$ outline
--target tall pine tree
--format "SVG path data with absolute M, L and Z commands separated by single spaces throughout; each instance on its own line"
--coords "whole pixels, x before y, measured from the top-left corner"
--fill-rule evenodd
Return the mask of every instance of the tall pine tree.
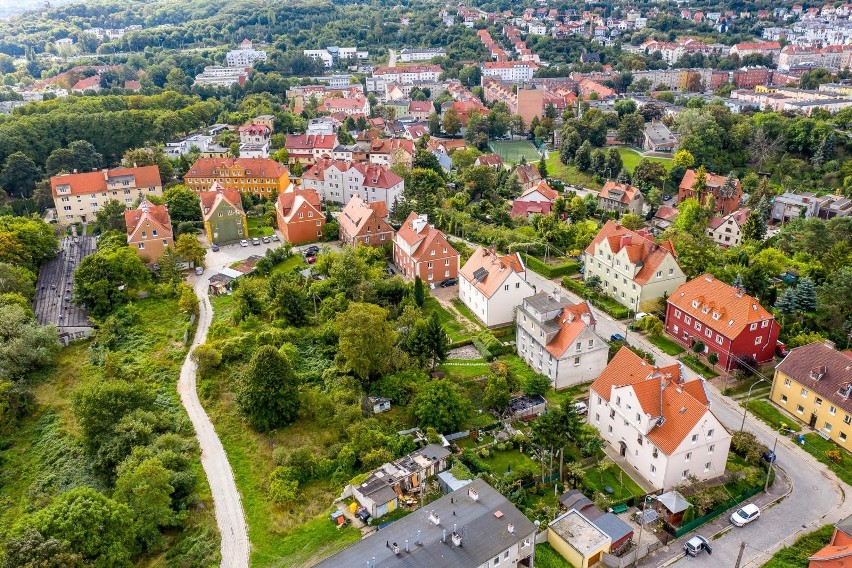
M 800 280 L 795 292 L 795 306 L 798 311 L 807 312 L 812 312 L 816 310 L 817 306 L 817 295 L 814 283 L 809 277 L 805 277 Z
M 775 304 L 775 308 L 781 312 L 783 317 L 790 316 L 796 313 L 796 306 L 795 293 L 791 288 L 787 288 Z

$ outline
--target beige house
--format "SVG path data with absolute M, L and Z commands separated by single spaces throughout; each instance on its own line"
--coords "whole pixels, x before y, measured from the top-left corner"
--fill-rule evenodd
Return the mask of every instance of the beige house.
M 711 219 L 707 231 L 707 235 L 712 238 L 714 242 L 726 248 L 739 245 L 742 241 L 744 227 L 750 212 L 750 208 L 744 208 L 722 217 L 715 217 Z
M 674 246 L 670 241 L 655 243 L 651 234 L 645 231 L 632 231 L 613 221 L 608 221 L 584 252 L 584 277 L 587 282 L 593 275 L 600 278 L 602 291 L 633 311 L 651 311 L 664 295 L 670 295 L 682 284 L 686 282 L 686 276 L 679 266 Z
M 581 513 L 572 509 L 553 520 L 547 527 L 547 542 L 570 564 L 576 568 L 588 568 L 598 563 L 602 558 L 603 554 L 609 550 L 611 542 L 611 538 L 597 527 Z
M 106 169 L 92 172 L 61 174 L 50 177 L 52 194 L 59 224 L 66 225 L 77 223 L 93 222 L 98 211 L 110 200 L 117 200 L 129 209 L 137 198 L 152 196 L 162 196 L 162 184 L 158 167 L 153 165 L 141 167 Z
M 620 215 L 627 213 L 633 213 L 637 215 L 641 215 L 644 201 L 641 191 L 635 186 L 620 183 L 610 180 L 604 185 L 599 194 L 598 203 L 598 208 L 604 211 L 617 213 Z

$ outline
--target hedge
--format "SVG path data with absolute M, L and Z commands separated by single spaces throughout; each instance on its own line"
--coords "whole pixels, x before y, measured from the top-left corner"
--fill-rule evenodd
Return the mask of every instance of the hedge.
M 490 362 L 494 359 L 494 355 L 486 348 L 482 341 L 477 338 L 473 338 L 472 343 L 477 350 L 478 350 L 480 354 L 485 360 Z
M 628 317 L 629 313 L 627 308 L 612 298 L 603 295 L 597 294 L 586 288 L 582 282 L 574 280 L 567 276 L 562 279 L 562 286 L 589 300 L 591 304 L 603 310 L 616 319 L 624 319 Z
M 577 273 L 579 269 L 579 264 L 573 261 L 569 261 L 558 265 L 551 265 L 544 262 L 537 258 L 524 253 L 523 259 L 528 268 L 550 279 L 569 275 Z

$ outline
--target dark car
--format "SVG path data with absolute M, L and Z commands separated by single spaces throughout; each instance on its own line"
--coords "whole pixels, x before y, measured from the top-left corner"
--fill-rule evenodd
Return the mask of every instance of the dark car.
M 449 278 L 451 279 L 447 279 L 440 283 L 440 287 L 444 288 L 452 286 L 457 284 L 457 279 L 453 278 Z
M 211 246 L 211 250 L 214 252 L 218 252 L 220 249 L 219 245 L 215 243 L 214 242 Z
M 320 250 L 319 246 L 313 245 L 304 249 L 303 254 L 306 256 L 315 256 Z
M 610 339 L 611 342 L 621 341 L 625 341 L 625 337 L 623 335 L 616 333 L 611 336 Z
M 686 542 L 683 547 L 686 555 L 694 557 L 698 555 L 701 551 L 706 550 L 708 555 L 712 555 L 712 549 L 708 540 L 704 537 L 699 535 L 695 535 Z
M 772 463 L 776 462 L 777 458 L 777 456 L 773 450 L 768 449 L 763 453 L 762 458 L 768 463 Z
M 371 516 L 367 510 L 363 506 L 356 511 L 355 516 L 357 518 L 363 522 L 365 524 L 370 517 Z

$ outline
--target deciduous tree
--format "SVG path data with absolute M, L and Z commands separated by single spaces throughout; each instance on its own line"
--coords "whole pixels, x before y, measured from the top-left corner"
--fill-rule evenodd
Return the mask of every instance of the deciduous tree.
M 264 345 L 257 349 L 241 378 L 237 401 L 240 408 L 252 426 L 260 431 L 267 431 L 291 424 L 297 417 L 297 413 L 300 405 L 298 389 L 298 379 L 294 371 L 290 360 L 271 345 Z
M 343 367 L 353 372 L 362 382 L 367 390 L 372 379 L 390 368 L 393 349 L 396 339 L 396 334 L 387 319 L 387 311 L 379 306 L 373 304 L 352 302 L 345 312 L 339 314 L 336 320 L 336 326 L 339 337 L 339 356 Z
M 413 401 L 413 411 L 418 420 L 419 427 L 432 427 L 442 433 L 451 433 L 457 431 L 462 425 L 467 414 L 467 403 L 453 383 L 445 379 L 428 382 Z

